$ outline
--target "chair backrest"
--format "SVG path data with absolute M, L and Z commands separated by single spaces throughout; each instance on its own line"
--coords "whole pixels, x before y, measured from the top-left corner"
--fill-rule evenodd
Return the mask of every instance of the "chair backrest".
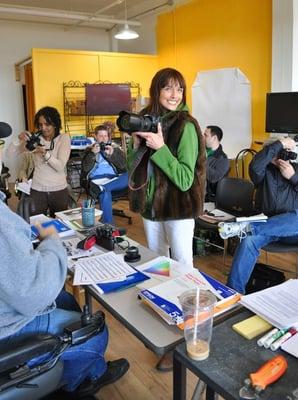
M 244 179 L 246 174 L 248 162 L 246 165 L 246 160 L 248 160 L 248 156 L 252 157 L 250 158 L 252 159 L 257 152 L 253 149 L 247 149 L 249 148 L 245 149 L 242 149 L 236 156 L 235 161 L 236 177 L 239 178 L 240 178 L 240 174 L 243 179 Z M 240 167 L 241 165 L 241 169 Z
M 250 216 L 253 212 L 253 205 L 254 185 L 249 180 L 237 178 L 225 177 L 218 184 L 216 193 L 215 204 L 216 208 L 227 212 L 232 214 L 236 216 Z

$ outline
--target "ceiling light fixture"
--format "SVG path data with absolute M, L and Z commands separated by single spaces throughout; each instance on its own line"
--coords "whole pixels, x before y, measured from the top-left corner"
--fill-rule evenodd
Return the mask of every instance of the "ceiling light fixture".
M 125 12 L 125 20 L 127 21 L 124 25 L 124 28 L 123 28 L 117 32 L 114 36 L 114 38 L 122 40 L 126 40 L 135 39 L 139 37 L 139 34 L 135 31 L 129 28 L 129 27 L 127 19 L 127 9 L 126 0 L 124 0 Z

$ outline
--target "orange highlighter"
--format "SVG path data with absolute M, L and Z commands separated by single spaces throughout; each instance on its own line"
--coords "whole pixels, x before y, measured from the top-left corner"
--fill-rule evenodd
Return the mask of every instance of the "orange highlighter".
M 286 370 L 288 365 L 286 359 L 281 355 L 279 355 L 267 361 L 259 370 L 254 373 L 251 373 L 249 377 L 244 382 L 244 386 L 240 389 L 239 394 L 241 399 L 249 399 L 251 400 L 258 399 L 261 392 L 266 389 L 266 387 L 280 378 L 284 374 Z

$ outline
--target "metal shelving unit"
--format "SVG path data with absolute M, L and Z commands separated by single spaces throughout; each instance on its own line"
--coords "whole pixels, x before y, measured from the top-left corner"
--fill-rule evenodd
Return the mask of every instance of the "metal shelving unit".
M 92 135 L 96 126 L 102 124 L 106 121 L 110 121 L 116 123 L 117 115 L 111 116 L 97 115 L 99 116 L 91 116 L 87 114 L 86 109 L 85 87 L 88 83 L 83 83 L 79 81 L 69 81 L 63 83 L 63 93 L 64 115 L 64 126 L 65 132 L 70 134 L 72 136 L 77 136 L 84 135 L 88 136 Z M 131 112 L 137 112 L 137 101 L 141 93 L 141 89 L 139 84 L 134 82 L 121 82 L 121 84 L 130 85 L 132 102 L 131 103 Z M 113 140 L 121 140 L 120 132 L 115 130 Z M 110 84 L 113 82 L 103 81 L 98 81 L 94 84 Z

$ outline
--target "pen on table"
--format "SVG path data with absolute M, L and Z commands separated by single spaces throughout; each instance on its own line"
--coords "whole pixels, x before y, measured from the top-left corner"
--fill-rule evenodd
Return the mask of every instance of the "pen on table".
M 292 336 L 296 334 L 297 333 L 296 329 L 292 328 L 291 328 L 282 336 L 278 339 L 273 342 L 270 346 L 270 349 L 273 351 L 277 350 L 282 344 L 283 343 L 287 340 Z
M 258 346 L 260 346 L 260 347 L 264 345 L 265 341 L 278 332 L 278 329 L 276 328 L 274 328 L 271 330 L 266 334 L 260 338 L 257 342 Z
M 274 341 L 278 339 L 285 334 L 288 330 L 289 329 L 282 329 L 280 330 L 276 333 L 270 337 L 264 342 L 264 346 L 265 348 L 269 348 L 270 346 Z

